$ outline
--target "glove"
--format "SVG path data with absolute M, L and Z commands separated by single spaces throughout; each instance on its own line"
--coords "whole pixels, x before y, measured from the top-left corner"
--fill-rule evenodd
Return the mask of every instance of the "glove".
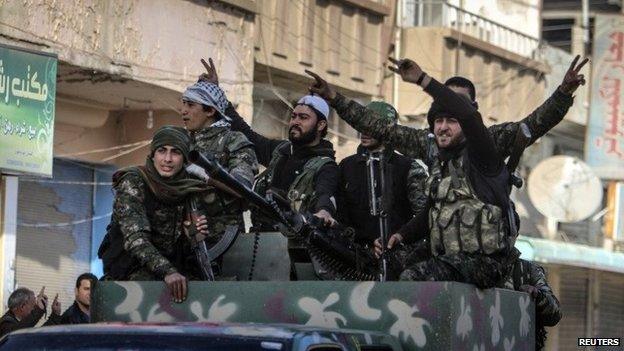
M 188 173 L 206 182 L 211 178 L 209 176 L 203 168 L 195 164 L 190 164 L 185 168 Z

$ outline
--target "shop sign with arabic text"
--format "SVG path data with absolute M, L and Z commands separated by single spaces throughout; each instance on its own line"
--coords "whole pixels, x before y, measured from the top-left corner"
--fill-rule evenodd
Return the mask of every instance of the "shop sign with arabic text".
M 0 151 L 0 170 L 4 173 L 27 173 L 48 176 L 52 176 L 54 122 L 55 110 L 57 60 L 56 56 L 45 53 L 38 53 L 17 48 L 0 45 Z

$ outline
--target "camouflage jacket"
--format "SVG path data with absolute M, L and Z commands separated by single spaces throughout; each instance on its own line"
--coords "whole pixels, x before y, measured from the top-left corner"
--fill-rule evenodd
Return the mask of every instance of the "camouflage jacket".
M 176 254 L 176 243 L 182 234 L 182 221 L 184 208 L 184 204 L 171 204 L 159 202 L 153 194 L 145 194 L 149 189 L 139 174 L 129 173 L 123 177 L 115 188 L 116 192 L 113 210 L 112 220 L 117 222 L 123 237 L 124 247 L 138 262 L 138 266 L 130 270 L 135 273 L 141 271 L 140 277 L 150 276 L 154 279 L 162 279 L 166 275 L 178 271 L 172 262 Z M 146 206 L 146 201 L 154 201 L 150 206 Z M 146 208 L 153 209 L 150 214 Z
M 348 99 L 339 94 L 330 103 L 339 116 L 359 132 L 370 135 L 375 138 L 382 140 L 396 150 L 408 157 L 427 160 L 428 155 L 429 143 L 427 135 L 430 133 L 429 129 L 416 129 L 411 127 L 399 125 L 379 117 L 376 112 L 368 109 L 356 102 Z M 561 121 L 574 101 L 573 97 L 561 92 L 557 89 L 544 103 L 522 120 L 518 122 L 507 122 L 491 126 L 487 129 L 493 138 L 499 154 L 503 159 L 510 155 L 512 149 L 515 136 L 519 127 L 520 123 L 526 123 L 532 134 L 531 144 L 544 135 Z
M 258 164 L 253 145 L 242 133 L 230 130 L 228 125 L 206 127 L 194 134 L 193 148 L 202 153 L 211 153 L 228 172 L 239 181 L 251 188 L 255 176 L 258 172 Z M 217 225 L 219 222 L 242 223 L 242 214 L 243 210 L 241 201 L 230 195 L 214 188 L 210 188 L 206 193 L 203 200 L 206 213 L 210 223 Z
M 537 264 L 521 259 L 517 259 L 512 269 L 511 274 L 505 282 L 503 288 L 514 290 L 520 290 L 521 285 L 529 285 L 538 289 L 538 296 L 536 299 L 536 317 L 539 323 L 544 326 L 554 326 L 561 320 L 562 314 L 559 301 L 554 294 L 546 279 L 546 276 L 543 268 Z
M 417 214 L 424 207 L 426 207 L 427 197 L 425 193 L 426 181 L 429 176 L 429 170 L 428 166 L 424 164 L 424 162 L 419 159 L 413 159 L 407 177 L 407 186 L 408 196 L 413 214 Z
M 429 168 L 419 159 L 412 160 L 407 177 L 407 194 L 412 211 L 412 218 L 397 231 L 403 236 L 405 244 L 420 240 L 426 239 L 429 243 L 429 236 L 430 232 L 428 222 L 428 216 L 430 208 L 430 203 L 426 187 L 426 182 L 429 176 Z

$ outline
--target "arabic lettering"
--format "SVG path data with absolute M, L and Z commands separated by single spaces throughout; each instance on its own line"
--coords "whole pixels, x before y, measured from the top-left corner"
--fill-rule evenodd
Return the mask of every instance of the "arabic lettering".
M 41 84 L 38 80 L 39 73 L 36 71 L 31 72 L 31 66 L 27 65 L 26 79 L 18 77 L 10 77 L 8 73 L 5 76 L 4 62 L 0 59 L 0 96 L 4 95 L 4 100 L 7 105 L 10 100 L 10 96 L 16 97 L 16 103 L 19 107 L 20 102 L 19 98 L 21 98 L 38 101 L 46 101 L 48 94 L 48 85 L 45 83 Z
M 24 138 L 28 138 L 28 140 L 32 140 L 36 137 L 37 133 L 37 129 L 32 125 L 28 124 L 24 121 L 20 122 L 13 122 L 5 118 L 0 118 L 0 133 L 6 136 L 13 135 Z
M 606 154 L 624 161 L 624 152 L 620 141 L 622 136 L 624 136 L 624 119 L 622 116 L 621 98 L 622 94 L 622 81 L 624 70 L 624 33 L 619 31 L 615 31 L 608 35 L 610 42 L 608 50 L 610 56 L 603 61 L 608 69 L 604 71 L 604 75 L 598 80 L 599 84 L 598 98 L 602 101 L 607 111 L 604 117 L 604 126 L 601 134 L 595 141 L 597 147 L 602 148 Z

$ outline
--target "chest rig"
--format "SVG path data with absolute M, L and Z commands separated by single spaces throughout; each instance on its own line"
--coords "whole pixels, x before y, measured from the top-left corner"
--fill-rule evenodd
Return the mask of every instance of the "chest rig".
M 295 179 L 290 185 L 287 192 L 287 199 L 292 209 L 296 211 L 303 212 L 311 211 L 316 199 L 314 179 L 319 170 L 326 164 L 333 162 L 332 158 L 325 156 L 314 156 L 307 161 Z M 291 142 L 285 141 L 274 150 L 270 163 L 266 170 L 259 175 L 254 187 L 254 191 L 263 197 L 270 188 L 278 166 L 290 156 Z
M 493 254 L 509 248 L 509 243 L 504 212 L 500 207 L 485 203 L 478 198 L 463 168 L 464 156 L 446 161 L 441 161 L 436 158 L 432 165 L 430 175 L 426 181 L 426 190 L 432 204 L 429 211 L 429 225 L 431 229 L 431 248 L 433 256 L 450 255 L 461 253 L 468 254 Z

